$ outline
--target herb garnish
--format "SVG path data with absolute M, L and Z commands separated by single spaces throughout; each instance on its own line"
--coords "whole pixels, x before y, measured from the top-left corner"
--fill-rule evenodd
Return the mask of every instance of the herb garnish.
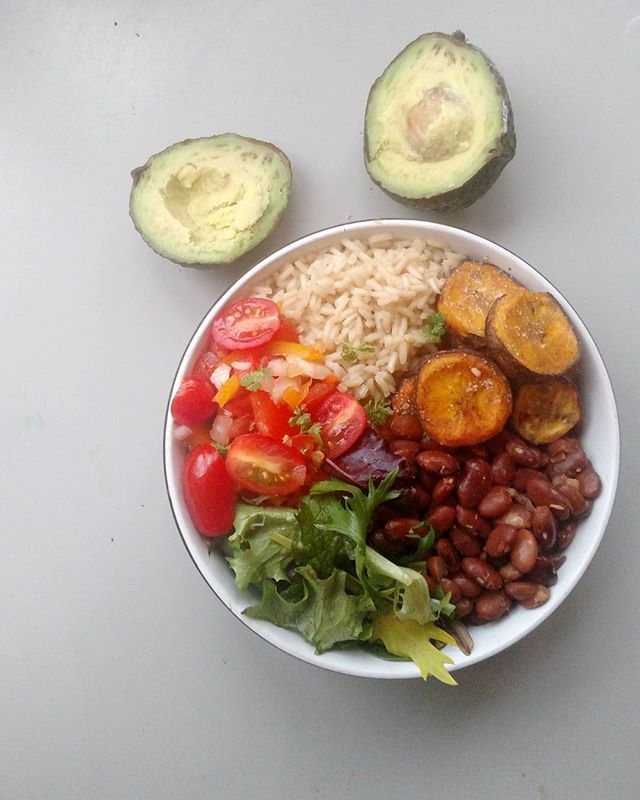
M 355 363 L 363 353 L 370 353 L 375 352 L 375 347 L 369 344 L 365 344 L 357 346 L 346 342 L 341 345 L 341 358 L 349 363 Z
M 375 400 L 371 400 L 364 404 L 365 413 L 370 424 L 377 426 L 383 425 L 393 413 L 391 408 L 383 402 Z
M 265 380 L 271 379 L 271 372 L 268 367 L 263 368 L 248 372 L 240 378 L 240 383 L 243 387 L 252 392 L 259 390 Z
M 444 316 L 439 313 L 431 313 L 425 320 L 422 330 L 424 336 L 428 342 L 436 344 L 440 342 L 446 332 L 446 322 Z
M 314 437 L 319 445 L 322 445 L 322 441 L 320 435 L 321 427 L 320 422 L 312 423 L 310 413 L 303 411 L 299 407 L 294 410 L 293 414 L 288 421 L 289 426 L 294 427 L 299 427 L 301 433 L 305 433 Z

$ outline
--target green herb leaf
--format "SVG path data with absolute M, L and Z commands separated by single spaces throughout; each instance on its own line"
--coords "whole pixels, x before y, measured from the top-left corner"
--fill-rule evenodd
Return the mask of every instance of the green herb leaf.
M 224 445 L 219 442 L 214 441 L 213 443 L 216 449 L 217 449 L 221 456 L 226 457 L 228 450 L 228 445 Z
M 397 560 L 397 564 L 406 565 L 419 562 L 429 549 L 433 546 L 435 539 L 435 531 L 432 525 L 426 522 L 422 522 L 413 527 L 407 538 L 418 539 L 418 546 L 414 553 Z M 424 534 L 416 532 L 420 529 L 427 529 Z
M 425 320 L 422 331 L 424 336 L 428 342 L 436 344 L 440 342 L 446 332 L 446 322 L 444 316 L 439 313 L 431 313 Z
M 386 422 L 393 413 L 391 407 L 383 402 L 375 400 L 370 400 L 363 406 L 369 423 L 375 426 L 381 426 Z
M 293 414 L 288 421 L 288 425 L 292 427 L 299 427 L 301 433 L 306 433 L 311 435 L 315 438 L 318 445 L 322 447 L 322 442 L 320 434 L 321 430 L 321 425 L 319 422 L 313 423 L 311 421 L 311 416 L 309 412 L 302 411 L 300 408 L 296 408 Z
M 243 387 L 252 392 L 259 390 L 265 381 L 271 378 L 271 372 L 269 368 L 265 367 L 265 368 L 258 369 L 247 373 L 240 379 L 240 383 Z
M 363 353 L 370 353 L 375 352 L 375 348 L 373 345 L 367 344 L 356 346 L 346 342 L 341 345 L 341 358 L 349 363 L 355 363 Z

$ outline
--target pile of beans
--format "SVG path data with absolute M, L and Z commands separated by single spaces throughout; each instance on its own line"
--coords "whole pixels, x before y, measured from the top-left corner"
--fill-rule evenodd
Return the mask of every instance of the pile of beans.
M 400 497 L 379 509 L 368 543 L 392 560 L 416 551 L 416 534 L 425 535 L 424 521 L 432 526 L 437 540 L 426 555 L 426 579 L 432 592 L 438 587 L 450 595 L 459 616 L 476 625 L 495 620 L 507 614 L 514 602 L 531 609 L 546 603 L 565 558 L 564 552 L 575 536 L 579 519 L 590 513 L 592 501 L 601 491 L 601 483 L 577 438 L 566 436 L 539 448 L 505 431 L 485 443 L 466 448 L 447 449 L 424 437 L 419 418 L 409 414 L 395 414 L 383 427 L 390 450 L 416 469 L 416 483 L 404 489 Z

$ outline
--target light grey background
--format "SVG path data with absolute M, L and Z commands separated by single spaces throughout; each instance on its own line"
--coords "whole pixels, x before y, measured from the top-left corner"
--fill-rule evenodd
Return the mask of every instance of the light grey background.
M 5 800 L 76 798 L 266 798 L 420 798 L 534 800 L 629 800 L 638 796 L 639 677 L 638 310 L 640 167 L 640 2 L 297 2 L 293 0 L 201 2 L 4 2 L 0 5 L 0 216 L 2 272 L 0 339 L 2 346 L 0 594 L 0 799 Z M 507 80 L 515 115 L 519 151 L 494 188 L 470 210 L 442 218 L 498 241 L 538 267 L 569 298 L 592 332 L 610 369 L 622 419 L 623 451 L 618 498 L 608 532 L 586 576 L 557 613 L 523 642 L 484 664 L 462 671 L 455 690 L 430 681 L 379 682 L 338 676 L 299 663 L 262 642 L 228 613 L 197 574 L 177 534 L 165 495 L 161 456 L 162 423 L 174 369 L 193 329 L 220 292 L 252 262 L 299 235 L 334 223 L 372 216 L 413 216 L 371 184 L 362 166 L 362 119 L 368 87 L 396 52 L 423 31 L 458 29 L 489 53 Z M 287 218 L 270 240 L 239 265 L 210 272 L 181 269 L 148 251 L 126 217 L 131 168 L 175 140 L 231 130 L 275 142 L 290 155 L 296 176 Z

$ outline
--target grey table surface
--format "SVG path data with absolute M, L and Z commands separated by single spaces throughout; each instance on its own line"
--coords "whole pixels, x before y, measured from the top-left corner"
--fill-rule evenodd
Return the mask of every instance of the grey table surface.
M 2 347 L 0 598 L 0 799 L 11 800 L 74 798 L 407 798 L 432 797 L 525 800 L 630 800 L 639 796 L 638 455 L 638 369 L 640 141 L 640 2 L 298 2 L 291 0 L 184 2 L 4 2 L 0 4 L 0 142 L 2 277 L 0 332 Z M 261 256 L 306 232 L 351 219 L 415 215 L 372 186 L 361 163 L 363 109 L 370 84 L 400 48 L 424 31 L 461 29 L 490 55 L 506 78 L 514 108 L 519 152 L 492 190 L 471 209 L 440 218 L 496 240 L 537 266 L 570 299 L 600 346 L 617 394 L 624 441 L 617 502 L 603 544 L 580 584 L 554 615 L 518 646 L 459 674 L 460 687 L 349 678 L 309 667 L 269 647 L 228 613 L 199 576 L 177 535 L 165 495 L 161 454 L 163 416 L 174 369 L 192 330 L 222 290 Z M 130 169 L 175 140 L 230 130 L 272 141 L 288 152 L 296 171 L 292 201 L 284 222 L 271 239 L 237 265 L 207 272 L 179 268 L 146 249 L 127 218 Z

